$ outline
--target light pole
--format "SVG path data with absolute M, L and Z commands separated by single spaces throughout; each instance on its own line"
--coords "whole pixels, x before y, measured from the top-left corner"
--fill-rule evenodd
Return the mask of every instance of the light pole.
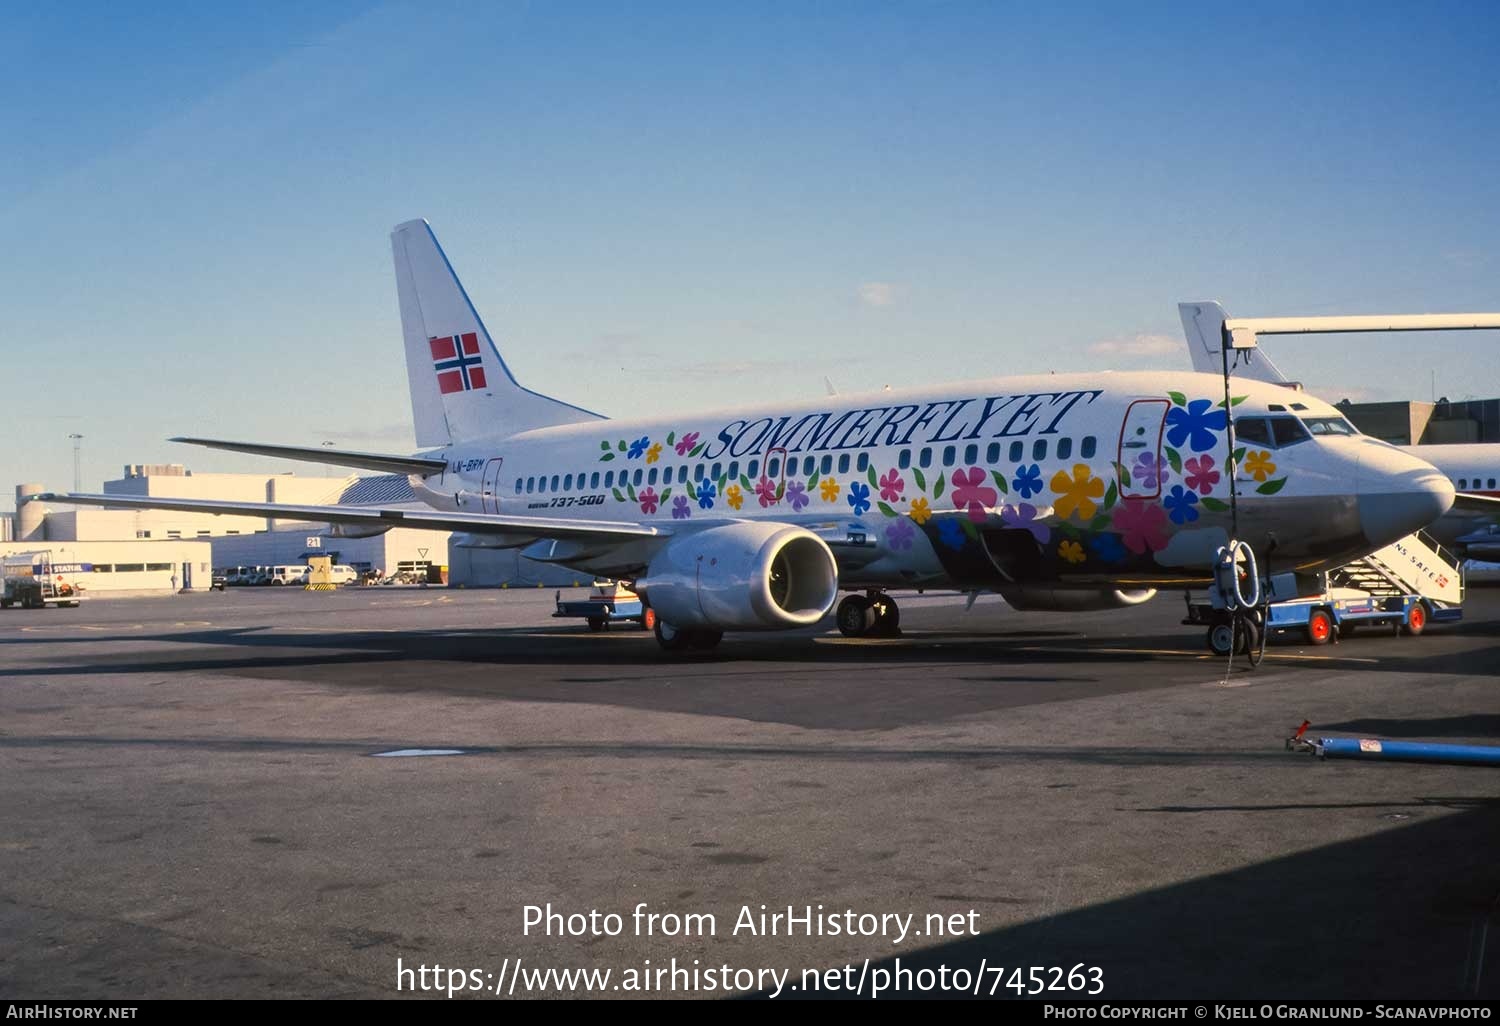
M 71 433 L 67 436 L 73 441 L 73 492 L 81 492 L 81 441 L 84 436 L 79 433 Z
M 325 476 L 332 477 L 332 473 L 331 466 L 325 463 Z M 325 440 L 320 444 L 324 447 L 331 447 L 335 446 L 335 442 Z

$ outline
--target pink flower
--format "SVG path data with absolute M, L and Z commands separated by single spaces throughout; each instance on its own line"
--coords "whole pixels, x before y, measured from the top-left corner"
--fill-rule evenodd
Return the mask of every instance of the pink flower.
M 679 456 L 686 456 L 697 443 L 700 433 L 694 432 L 684 436 L 676 443 L 675 448 Z
M 763 475 L 755 486 L 755 492 L 762 507 L 767 507 L 776 504 L 779 500 L 777 483 L 773 481 L 767 476 Z
M 968 517 L 972 522 L 981 523 L 985 520 L 985 508 L 994 506 L 998 499 L 998 493 L 995 489 L 985 486 L 986 476 L 985 471 L 977 467 L 973 467 L 966 471 L 962 470 L 954 471 L 951 477 L 953 502 L 956 508 L 967 508 Z
M 1188 487 L 1202 495 L 1207 495 L 1221 479 L 1220 473 L 1214 469 L 1214 458 L 1206 454 L 1200 457 L 1192 458 L 1185 461 L 1185 468 L 1188 472 L 1185 479 Z
M 1167 545 L 1167 513 L 1162 507 L 1148 499 L 1130 498 L 1123 501 L 1115 507 L 1112 516 L 1114 526 L 1121 534 L 1125 547 L 1134 553 L 1141 554 L 1148 550 L 1159 551 Z
M 638 498 L 641 510 L 643 514 L 654 514 L 657 510 L 659 501 L 659 497 L 653 488 L 648 487 L 638 494 Z
M 900 476 L 897 470 L 893 468 L 879 480 L 881 498 L 890 503 L 900 501 L 904 487 L 904 481 Z

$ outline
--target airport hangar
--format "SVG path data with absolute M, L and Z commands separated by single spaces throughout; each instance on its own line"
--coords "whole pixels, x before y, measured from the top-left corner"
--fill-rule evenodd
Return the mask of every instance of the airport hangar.
M 208 588 L 213 568 L 294 565 L 320 554 L 357 569 L 421 573 L 433 567 L 434 577 L 456 587 L 562 587 L 586 584 L 575 572 L 526 559 L 514 551 L 455 546 L 449 533 L 399 528 L 368 538 L 340 537 L 327 524 L 224 515 L 70 507 L 54 510 L 23 497 L 48 490 L 42 483 L 27 483 L 16 488 L 17 513 L 0 519 L 0 556 L 47 549 L 55 562 L 93 566 L 83 585 L 93 596 L 166 594 L 175 587 L 196 590 Z M 120 479 L 104 482 L 104 494 L 224 499 L 274 503 L 362 505 L 422 509 L 404 476 L 311 476 L 191 472 L 179 464 L 131 464 Z M 1449 401 L 1337 404 L 1363 433 L 1400 446 L 1500 441 L 1500 399 Z
M 362 571 L 426 573 L 455 587 L 527 587 L 587 585 L 577 573 L 526 559 L 511 550 L 472 549 L 455 546 L 449 533 L 397 527 L 369 538 L 340 537 L 326 524 L 242 516 L 152 510 L 64 507 L 55 509 L 24 497 L 48 490 L 41 482 L 17 485 L 15 517 L 0 517 L 0 556 L 48 550 L 54 563 L 90 566 L 81 582 L 91 597 L 123 597 L 208 589 L 213 570 L 234 566 L 304 565 L 309 557 L 323 555 Z M 423 509 L 403 475 L 302 477 L 294 474 L 197 474 L 178 464 L 127 464 L 121 478 L 103 483 L 103 494 L 222 499 L 291 504 L 354 505 Z

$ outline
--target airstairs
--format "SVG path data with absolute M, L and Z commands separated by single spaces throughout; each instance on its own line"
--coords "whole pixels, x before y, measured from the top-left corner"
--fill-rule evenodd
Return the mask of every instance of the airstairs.
M 1441 614 L 1446 611 L 1458 611 L 1462 605 L 1464 586 L 1462 570 L 1444 551 L 1421 531 L 1391 544 L 1367 556 L 1329 572 L 1328 581 L 1330 587 L 1356 588 L 1376 596 L 1420 595 L 1433 611 L 1433 620 L 1449 619 Z

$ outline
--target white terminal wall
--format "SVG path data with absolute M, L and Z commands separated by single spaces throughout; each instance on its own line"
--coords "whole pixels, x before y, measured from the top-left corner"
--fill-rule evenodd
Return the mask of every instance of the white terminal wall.
M 332 537 L 324 523 L 302 523 L 295 526 L 283 524 L 282 529 L 250 535 L 223 536 L 212 539 L 214 565 L 220 567 L 301 564 L 309 554 L 337 555 L 337 562 L 346 565 L 361 563 L 393 574 L 400 563 L 425 561 L 435 566 L 447 566 L 449 533 L 399 528 L 368 538 Z M 317 543 L 309 546 L 309 539 Z
M 173 590 L 173 576 L 177 576 L 177 587 L 185 586 L 184 563 L 189 565 L 194 590 L 207 590 L 211 581 L 211 545 L 206 541 L 52 541 L 44 542 L 12 542 L 0 545 L 0 555 L 47 551 L 54 563 L 87 563 L 99 566 L 167 565 L 166 569 L 98 572 L 76 574 L 72 578 L 84 587 L 86 597 L 134 594 L 170 594 Z
M 354 475 L 334 477 L 310 477 L 287 474 L 277 475 L 197 473 L 185 475 L 140 475 L 104 482 L 103 494 L 149 497 L 167 497 L 295 504 L 333 505 L 346 488 L 357 479 Z M 295 523 L 268 518 L 158 511 L 132 511 L 140 518 L 129 536 L 136 536 L 134 531 L 150 531 L 153 539 L 164 536 L 169 529 L 178 531 L 184 536 L 243 534 L 276 529 Z

